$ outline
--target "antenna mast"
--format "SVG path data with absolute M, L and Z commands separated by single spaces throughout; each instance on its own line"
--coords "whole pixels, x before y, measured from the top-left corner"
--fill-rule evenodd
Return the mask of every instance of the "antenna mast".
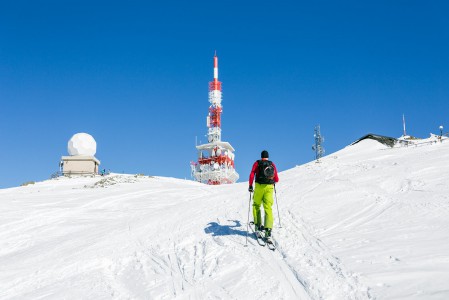
M 319 161 L 319 159 L 324 155 L 325 151 L 324 147 L 322 147 L 322 143 L 324 143 L 324 138 L 325 137 L 321 136 L 320 129 L 320 125 L 316 125 L 318 126 L 315 126 L 314 133 L 315 144 L 312 146 L 312 150 L 315 151 L 315 156 L 318 163 Z
M 406 128 L 405 117 L 403 113 L 403 137 L 407 136 L 406 135 Z
M 214 60 L 214 74 L 213 81 L 209 82 L 209 100 L 210 104 L 207 119 L 207 124 L 208 130 L 207 134 L 208 144 L 195 145 L 198 151 L 198 162 L 192 162 L 191 167 L 192 177 L 197 181 L 212 185 L 216 185 L 234 183 L 238 180 L 239 176 L 235 169 L 234 161 L 235 157 L 234 152 L 234 148 L 227 142 L 221 140 L 222 89 L 222 85 L 218 78 L 218 58 L 215 51 Z

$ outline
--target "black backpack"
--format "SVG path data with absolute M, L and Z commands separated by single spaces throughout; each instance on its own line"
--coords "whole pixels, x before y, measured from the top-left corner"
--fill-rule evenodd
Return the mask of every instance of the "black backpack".
M 258 172 L 256 176 L 256 182 L 262 184 L 273 184 L 274 182 L 273 177 L 274 179 L 274 169 L 273 164 L 271 161 L 267 160 L 258 160 Z

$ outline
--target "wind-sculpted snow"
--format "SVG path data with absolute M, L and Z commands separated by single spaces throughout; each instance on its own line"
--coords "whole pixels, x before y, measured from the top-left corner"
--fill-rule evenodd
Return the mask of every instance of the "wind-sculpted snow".
M 0 299 L 315 299 L 445 299 L 449 297 L 449 242 L 447 238 L 449 223 L 449 142 L 430 143 L 426 146 L 390 149 L 376 142 L 366 140 L 326 157 L 319 163 L 311 163 L 280 173 L 280 182 L 276 187 L 282 229 L 274 205 L 275 219 L 274 237 L 279 246 L 275 252 L 259 246 L 251 234 L 246 247 L 249 196 L 246 183 L 220 186 L 207 186 L 196 182 L 169 178 L 113 174 L 103 177 L 59 178 L 22 187 L 0 190 Z

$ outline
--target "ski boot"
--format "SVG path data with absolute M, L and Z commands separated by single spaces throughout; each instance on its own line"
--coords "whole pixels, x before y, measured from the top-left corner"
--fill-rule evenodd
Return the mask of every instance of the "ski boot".
M 273 244 L 273 242 L 271 234 L 272 229 L 270 228 L 265 228 L 265 239 L 267 243 L 269 243 Z
M 255 228 L 256 234 L 258 237 L 263 238 L 263 236 L 262 232 L 264 231 L 264 227 L 263 225 L 255 224 Z

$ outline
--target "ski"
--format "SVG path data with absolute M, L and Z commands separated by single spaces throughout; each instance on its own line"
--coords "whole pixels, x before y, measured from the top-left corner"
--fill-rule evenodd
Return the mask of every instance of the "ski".
M 250 227 L 259 245 L 264 247 L 266 244 L 264 237 L 261 233 L 262 232 L 257 232 L 253 226 L 254 226 L 254 222 L 250 222 Z
M 260 246 L 266 246 L 266 243 L 264 238 L 261 232 L 256 232 L 253 234 L 255 234 L 257 241 L 258 242 Z
M 277 244 L 272 237 L 268 240 L 263 233 L 259 231 L 255 231 L 254 224 L 254 223 L 255 222 L 251 221 L 249 226 L 251 229 L 257 241 L 260 246 L 267 246 L 267 248 L 273 251 L 275 251 L 277 247 Z
M 276 249 L 276 245 L 275 242 L 272 238 L 269 240 L 265 238 L 265 242 L 268 248 L 269 249 L 273 251 L 277 250 Z

